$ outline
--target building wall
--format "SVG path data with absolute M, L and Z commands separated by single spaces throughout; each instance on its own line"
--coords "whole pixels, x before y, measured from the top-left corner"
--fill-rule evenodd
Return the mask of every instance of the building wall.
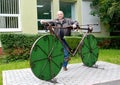
M 17 33 L 33 34 L 37 34 L 38 32 L 37 17 L 37 0 L 20 0 L 20 23 L 21 31 Z M 82 22 L 82 12 L 81 14 L 82 10 L 82 0 L 63 0 L 61 1 L 70 2 L 75 2 L 75 18 L 79 23 L 81 26 Z M 51 4 L 53 5 L 51 5 L 52 11 L 51 9 L 52 13 L 52 19 L 55 19 L 56 18 L 56 14 L 59 9 L 60 9 L 59 4 L 59 0 L 52 0 Z M 103 36 L 109 36 L 109 33 L 106 28 L 108 27 L 103 27 L 105 26 L 101 25 L 101 29 L 100 32 L 92 33 L 96 36 L 100 36 L 98 37 Z M 1 48 L 1 44 L 0 42 L 0 46 Z
M 52 0 L 51 3 L 51 9 L 52 15 L 52 19 L 55 19 L 56 18 L 56 14 L 58 10 L 59 12 L 59 0 Z
M 65 2 L 75 2 L 75 19 L 79 22 L 80 25 L 82 25 L 83 24 L 83 21 L 82 18 L 83 18 L 82 11 L 86 11 L 86 10 L 82 10 L 82 7 L 83 5 L 82 5 L 83 3 L 82 2 L 83 0 L 60 0 Z M 109 33 L 107 29 L 108 28 L 107 26 L 104 26 L 102 24 L 100 24 L 100 22 L 99 22 L 99 26 L 98 27 L 100 27 L 100 28 L 98 32 L 94 32 L 92 34 L 95 35 L 96 37 L 104 37 L 104 36 L 109 36 Z M 51 8 L 52 8 L 52 19 L 56 18 L 56 14 L 60 7 L 59 7 L 59 4 L 58 3 L 59 3 L 59 0 L 52 0 L 52 7 Z M 88 16 L 92 18 L 87 18 L 92 20 L 94 20 L 94 19 L 92 19 L 93 18 L 93 16 Z M 96 25 L 94 29 L 96 30 L 96 27 L 98 29 Z M 84 1 L 87 2 L 87 3 L 91 1 Z M 91 24 L 91 23 L 87 23 L 87 24 Z M 91 11 L 88 9 L 88 11 Z M 96 20 L 92 22 L 95 22 Z M 93 24 L 96 24 L 97 22 Z M 87 17 L 87 16 L 86 17 Z M 99 21 L 99 20 L 98 21 Z
M 96 36 L 94 37 L 106 37 L 110 36 L 110 32 L 108 30 L 108 26 L 104 26 L 104 25 L 100 23 L 101 30 L 99 31 L 101 32 L 95 32 L 91 33 Z
M 76 0 L 77 2 L 75 4 L 75 10 L 76 16 L 75 14 L 76 20 L 80 23 L 78 24 L 82 24 L 82 12 L 81 14 L 82 8 L 81 10 L 82 4 L 82 0 Z
M 82 21 L 82 25 L 91 24 L 98 24 L 96 27 L 95 25 L 93 29 L 93 33 L 96 37 L 100 37 L 109 36 L 109 33 L 107 29 L 108 27 L 107 26 L 103 26 L 103 23 L 102 25 L 98 16 L 94 16 L 90 15 L 90 13 L 92 10 L 92 8 L 90 6 L 91 1 L 89 0 L 82 0 L 82 5 L 81 6 L 82 12 L 81 10 L 82 14 L 81 12 L 82 16 L 82 19 L 81 17 Z
M 37 20 L 37 0 L 21 0 L 20 12 L 21 14 L 21 27 L 22 33 L 33 34 L 34 34 L 38 33 Z M 75 2 L 75 14 L 76 12 L 75 17 L 77 21 L 78 21 L 81 26 L 82 22 L 82 12 L 81 14 L 82 10 L 82 0 L 63 0 L 61 1 L 70 2 Z M 52 3 L 51 7 L 52 5 L 51 10 L 52 8 L 51 12 L 52 10 L 52 19 L 55 19 L 56 18 L 56 14 L 59 9 L 60 9 L 59 4 L 59 0 L 52 0 L 51 5 Z M 103 25 L 101 25 L 100 32 L 94 32 L 93 34 L 96 36 L 109 36 L 109 33 Z
M 20 25 L 21 23 L 21 27 L 22 33 L 33 34 L 34 34 L 38 33 L 37 22 L 37 0 L 21 0 L 20 5 L 21 3 L 20 8 L 20 12 L 21 16 L 20 14 L 21 18 L 20 22 L 21 21 Z

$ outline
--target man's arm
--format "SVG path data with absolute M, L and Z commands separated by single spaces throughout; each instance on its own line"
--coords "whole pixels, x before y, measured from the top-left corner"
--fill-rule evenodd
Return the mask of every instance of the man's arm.
M 73 19 L 68 19 L 69 24 L 72 25 L 73 28 L 75 28 L 79 26 L 79 23 L 76 21 L 71 20 Z
M 55 21 L 53 20 L 48 20 L 50 21 L 45 20 L 41 20 L 40 23 L 45 25 L 49 25 L 49 24 L 53 26 L 55 25 Z
M 79 26 L 79 23 L 77 21 L 73 21 L 72 19 L 71 23 L 74 29 L 75 28 Z

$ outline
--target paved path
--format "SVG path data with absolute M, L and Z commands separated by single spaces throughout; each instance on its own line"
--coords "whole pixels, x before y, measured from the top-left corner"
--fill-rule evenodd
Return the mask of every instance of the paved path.
M 70 64 L 68 67 L 68 69 L 70 70 L 66 71 L 61 70 L 60 73 L 54 78 L 56 79 L 58 83 L 53 83 L 41 80 L 35 77 L 31 71 L 31 69 L 29 68 L 25 69 L 11 70 L 3 71 L 3 85 L 120 85 L 120 66 L 115 64 L 108 63 L 99 61 L 96 65 L 99 67 L 97 68 L 90 68 L 85 66 L 81 63 L 77 64 Z

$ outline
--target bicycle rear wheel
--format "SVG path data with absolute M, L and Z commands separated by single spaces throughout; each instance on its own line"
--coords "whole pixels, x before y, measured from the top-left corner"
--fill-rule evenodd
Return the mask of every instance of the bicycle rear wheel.
M 98 59 L 99 49 L 97 45 L 97 41 L 95 37 L 91 34 L 88 35 L 84 37 L 86 38 L 84 38 L 81 50 L 81 55 L 82 61 L 84 64 L 85 65 L 91 67 L 95 64 Z

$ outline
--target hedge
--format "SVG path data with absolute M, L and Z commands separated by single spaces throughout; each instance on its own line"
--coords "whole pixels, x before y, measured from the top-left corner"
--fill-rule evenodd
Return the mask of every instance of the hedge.
M 96 37 L 96 39 L 98 43 L 98 47 L 101 49 L 120 49 L 120 36 L 114 36 L 110 37 Z M 68 43 L 68 44 L 72 49 L 76 48 L 78 44 L 82 37 L 80 36 L 75 37 L 77 36 L 69 36 L 71 37 L 67 36 L 69 37 L 65 37 L 65 39 Z
M 112 36 L 108 37 L 99 37 L 95 38 L 97 39 L 99 48 L 106 49 L 120 49 L 120 36 Z
M 79 42 L 82 38 L 83 37 L 73 36 L 65 36 L 65 39 L 67 43 L 71 49 L 74 49 L 78 46 Z
M 2 44 L 3 52 L 7 55 L 6 58 L 9 63 L 9 61 L 22 60 L 27 60 L 28 59 L 30 55 L 30 51 L 31 47 L 34 42 L 40 35 L 34 35 L 20 34 L 4 34 L 4 33 L 0 35 L 0 39 Z
M 4 34 L 4 33 L 0 35 L 0 39 L 2 44 L 3 50 L 7 56 L 6 58 L 8 62 L 10 61 L 21 60 L 25 60 L 29 59 L 30 54 L 30 50 L 33 44 L 37 38 L 41 36 L 42 35 L 35 35 L 19 34 Z M 95 38 L 97 39 L 99 48 L 104 48 L 109 49 L 111 48 L 116 49 L 120 49 L 120 37 L 98 37 L 100 38 Z M 65 38 L 68 43 L 68 44 L 72 49 L 76 48 L 78 44 L 81 39 L 81 37 L 79 36 L 69 36 L 71 37 L 67 37 Z

